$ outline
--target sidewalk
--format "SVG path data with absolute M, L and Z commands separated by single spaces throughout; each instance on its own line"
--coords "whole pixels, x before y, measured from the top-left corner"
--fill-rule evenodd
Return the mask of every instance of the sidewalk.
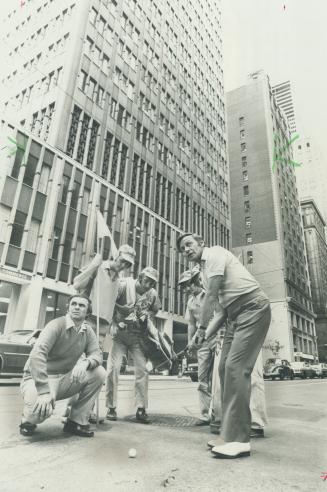
M 298 392 L 312 409 L 312 413 L 291 407 L 279 408 L 283 400 L 288 401 L 290 390 L 297 390 L 296 385 L 290 386 L 285 382 L 267 384 L 267 397 L 272 403 L 268 412 L 272 415 L 265 439 L 253 440 L 251 457 L 237 460 L 215 460 L 206 448 L 206 441 L 212 437 L 207 428 L 193 426 L 197 411 L 197 385 L 184 378 L 150 378 L 150 413 L 156 419 L 152 425 L 137 424 L 124 420 L 127 416 L 134 416 L 133 397 L 133 385 L 129 375 L 121 379 L 117 422 L 106 422 L 99 426 L 93 439 L 85 439 L 63 435 L 60 417 L 64 403 L 58 402 L 55 415 L 41 426 L 33 438 L 24 438 L 18 434 L 17 426 L 20 415 L 21 403 L 18 387 L 6 389 L 6 399 L 0 392 L 0 408 L 2 419 L 0 427 L 0 436 L 6 435 L 0 447 L 0 492 L 33 492 L 37 491 L 56 492 L 60 489 L 64 492 L 154 492 L 169 488 L 173 491 L 220 492 L 283 492 L 294 491 L 313 492 L 326 489 L 327 484 L 320 479 L 321 472 L 327 471 L 326 449 L 327 442 L 325 429 L 327 421 L 323 408 L 323 401 L 313 405 L 313 397 L 303 393 L 303 384 Z M 309 395 L 314 391 L 320 394 L 327 389 L 327 382 L 322 382 L 314 388 L 305 387 Z M 103 391 L 100 400 L 100 414 L 105 415 Z M 129 448 L 137 449 L 137 456 L 133 459 L 128 457 Z M 280 401 L 276 402 L 276 393 Z

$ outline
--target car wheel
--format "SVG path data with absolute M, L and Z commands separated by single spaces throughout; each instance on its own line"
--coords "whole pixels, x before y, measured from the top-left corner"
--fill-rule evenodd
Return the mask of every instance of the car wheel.
M 273 381 L 275 381 L 276 377 L 274 376 L 272 376 L 271 379 Z
M 293 370 L 290 374 L 290 379 L 293 380 L 294 380 L 294 374 Z
M 196 375 L 190 375 L 191 381 L 194 382 L 198 382 L 198 376 Z
M 281 381 L 285 379 L 285 375 L 282 371 L 279 376 Z
M 300 374 L 301 379 L 305 379 L 306 377 L 306 375 L 302 373 L 301 376 Z

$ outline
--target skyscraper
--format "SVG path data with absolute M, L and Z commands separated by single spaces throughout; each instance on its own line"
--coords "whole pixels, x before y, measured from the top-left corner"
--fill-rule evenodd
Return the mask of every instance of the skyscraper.
M 3 317 L 6 331 L 19 321 L 26 327 L 34 328 L 64 310 L 64 296 L 71 292 L 71 282 L 78 269 L 87 262 L 94 249 L 95 226 L 92 215 L 96 205 L 101 209 L 118 245 L 126 241 L 135 248 L 139 259 L 134 274 L 148 263 L 160 270 L 159 292 L 163 302 L 162 324 L 171 333 L 185 330 L 183 315 L 185 307 L 175 279 L 187 266 L 175 249 L 176 237 L 181 230 L 192 230 L 204 236 L 208 244 L 220 244 L 229 248 L 230 222 L 229 213 L 229 180 L 226 156 L 224 95 L 222 75 L 220 1 L 157 1 L 115 0 L 59 1 L 34 0 L 16 8 L 6 18 L 1 31 L 8 58 L 3 78 L 2 114 L 11 124 L 2 123 L 3 145 L 13 145 L 8 136 L 18 142 L 17 153 L 7 158 L 7 176 L 1 183 L 1 260 L 3 280 L 8 283 L 6 299 L 14 299 L 19 309 Z M 34 312 L 24 318 L 22 308 L 32 299 Z M 20 274 L 24 275 L 24 286 L 16 286 Z M 8 278 L 8 270 L 17 274 Z
M 317 316 L 315 321 L 317 336 L 317 342 L 319 358 L 320 362 L 327 362 L 327 246 L 324 231 L 326 224 L 313 199 L 301 200 L 301 206 L 306 246 L 311 286 L 312 298 L 314 310 Z
M 313 139 L 307 136 L 300 135 L 300 137 L 294 146 L 294 159 L 301 165 L 296 168 L 296 177 L 300 200 L 303 200 L 312 198 L 323 217 L 325 222 L 327 221 L 327 196 L 326 192 L 327 172 L 327 164 L 320 153 L 318 148 Z
M 315 328 L 302 225 L 294 171 L 292 164 L 292 151 L 288 126 L 285 118 L 276 102 L 271 89 L 268 76 L 262 72 L 257 72 L 250 75 L 246 85 L 227 93 L 228 146 L 231 184 L 232 246 L 236 255 L 240 257 L 268 295 L 272 304 L 272 322 L 266 340 L 265 358 L 272 355 L 268 345 L 275 345 L 276 339 L 281 347 L 280 354 L 289 361 L 300 357 L 312 360 L 317 354 L 315 339 Z
M 284 112 L 286 116 L 291 134 L 295 133 L 296 131 L 295 111 L 294 110 L 293 100 L 290 80 L 282 83 L 272 86 L 272 93 L 274 96 L 277 104 Z

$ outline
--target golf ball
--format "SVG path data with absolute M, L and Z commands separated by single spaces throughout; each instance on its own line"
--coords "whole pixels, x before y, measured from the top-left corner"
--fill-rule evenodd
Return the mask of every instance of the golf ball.
M 129 450 L 128 454 L 130 458 L 135 458 L 137 454 L 136 449 L 132 448 L 130 449 Z

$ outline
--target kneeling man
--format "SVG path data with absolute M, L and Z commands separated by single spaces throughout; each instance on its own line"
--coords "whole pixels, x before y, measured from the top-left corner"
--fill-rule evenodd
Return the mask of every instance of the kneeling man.
M 63 428 L 64 432 L 85 437 L 93 437 L 94 432 L 89 429 L 88 420 L 91 410 L 104 381 L 106 374 L 102 365 L 102 356 L 97 339 L 92 328 L 85 320 L 86 316 L 91 313 L 91 302 L 85 295 L 74 295 L 69 299 L 68 311 L 66 315 L 53 320 L 46 325 L 35 344 L 25 365 L 21 389 L 24 401 L 24 406 L 22 420 L 20 426 L 20 433 L 25 436 L 33 435 L 37 424 L 41 423 L 52 414 L 56 401 L 65 399 L 77 394 L 79 395 L 72 406 L 69 418 Z

